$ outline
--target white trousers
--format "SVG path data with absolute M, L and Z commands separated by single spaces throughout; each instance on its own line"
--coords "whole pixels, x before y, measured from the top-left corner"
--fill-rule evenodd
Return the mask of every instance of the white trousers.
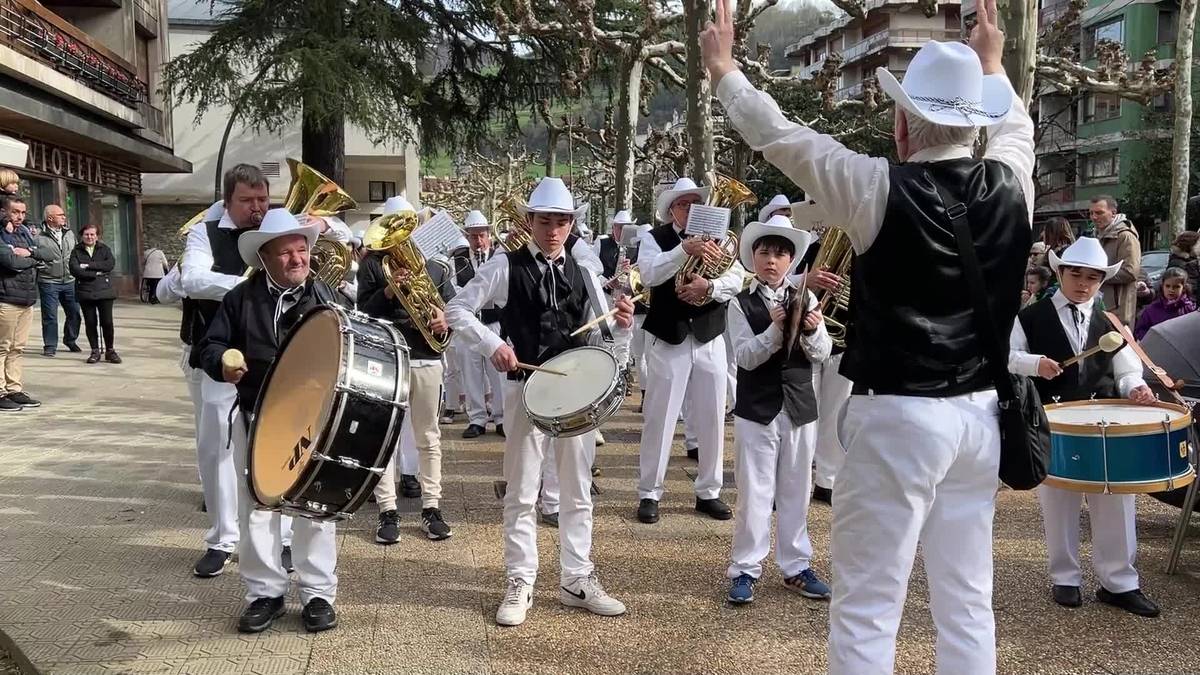
M 460 401 L 466 394 L 464 379 L 461 372 L 463 357 L 461 353 L 470 349 L 461 345 L 459 340 L 452 339 L 444 355 L 443 361 L 444 367 L 444 391 L 445 411 L 450 412 L 458 412 L 461 408 Z
M 829 672 L 835 675 L 868 675 L 893 673 L 896 637 L 918 544 L 922 549 L 935 628 L 937 673 L 987 675 L 995 672 L 995 634 L 992 601 L 993 572 L 992 531 L 999 461 L 998 403 L 994 390 L 948 398 L 889 396 L 852 396 L 840 431 L 847 453 L 833 498 L 832 547 L 833 598 L 830 613 Z
M 197 426 L 197 462 L 210 525 L 205 537 L 205 547 L 232 553 L 236 549 L 239 539 L 238 516 L 238 495 L 243 483 L 242 474 L 236 467 L 233 448 L 229 442 L 229 417 L 238 394 L 234 385 L 213 380 L 200 370 L 195 370 L 199 381 L 199 393 L 201 401 Z
M 194 436 L 199 451 L 199 441 L 202 425 L 203 400 L 201 390 L 201 383 L 205 373 L 200 369 L 191 368 L 189 364 L 191 347 L 183 343 L 180 361 L 180 369 L 183 374 L 189 397 L 193 407 L 194 425 Z M 199 453 L 197 453 L 197 471 L 203 487 L 203 476 L 200 471 Z
M 785 578 L 793 576 L 808 568 L 812 555 L 812 547 L 807 528 L 815 422 L 797 426 L 782 412 L 766 426 L 735 415 L 737 509 L 728 578 L 732 579 L 745 573 L 757 579 L 762 575 L 762 562 L 770 552 L 772 505 L 776 505 L 776 560 Z
M 683 426 L 683 432 L 685 444 L 685 449 L 698 448 L 699 444 L 694 418 L 690 413 L 690 408 L 689 401 L 685 399 L 680 412 L 680 420 Z
M 634 324 L 630 346 L 630 353 L 636 364 L 639 388 L 644 392 L 648 376 L 646 368 L 645 351 L 648 335 L 642 328 L 645 320 L 645 314 L 634 316 Z
M 676 423 L 685 399 L 689 405 L 689 418 L 696 433 L 700 451 L 698 472 L 694 487 L 698 499 L 718 498 L 723 478 L 722 470 L 724 435 L 724 422 L 728 368 L 724 340 L 720 338 L 701 344 L 690 334 L 680 345 L 673 345 L 649 335 L 646 353 L 648 376 L 644 412 L 645 421 L 640 448 L 639 497 L 661 500 L 664 490 L 664 481 Z
M 544 456 L 543 466 L 541 496 L 541 511 L 544 515 L 557 513 L 559 509 L 560 489 L 557 465 L 556 452 L 552 444 Z M 596 450 L 596 432 L 592 431 L 579 436 L 583 443 L 585 453 L 594 458 Z
M 564 583 L 573 578 L 590 575 L 594 568 L 590 558 L 593 519 L 590 489 L 592 457 L 582 436 L 554 439 L 532 426 L 525 411 L 521 394 L 523 383 L 505 380 L 505 431 L 504 479 L 508 482 L 503 504 L 504 535 L 505 539 L 504 552 L 507 576 L 534 584 L 538 568 L 536 504 L 543 474 L 543 462 L 554 460 L 560 487 L 559 505 L 560 575 Z
M 738 369 L 736 363 L 734 352 L 729 331 L 726 331 L 722 336 L 725 343 L 727 366 L 727 375 L 726 379 L 727 391 L 727 404 L 731 410 L 736 404 L 737 376 Z M 725 410 L 722 410 L 722 414 L 725 415 Z
M 416 445 L 417 465 L 416 474 L 421 485 L 422 508 L 439 508 L 441 495 L 442 456 L 440 444 L 439 404 L 443 388 L 443 366 L 436 362 L 425 362 L 420 366 L 410 368 L 409 383 L 409 405 L 403 420 L 399 442 L 403 451 L 403 441 L 406 431 Z M 380 480 L 373 491 L 380 513 L 396 508 L 397 496 L 396 453 L 392 454 Z M 399 461 L 403 464 L 403 452 Z
M 814 367 L 814 382 L 817 395 L 819 416 L 817 421 L 814 469 L 814 481 L 817 486 L 829 489 L 833 488 L 836 476 L 844 460 L 845 451 L 838 437 L 837 428 L 839 415 L 850 396 L 853 383 L 838 372 L 842 355 L 838 354 L 819 364 Z
M 258 598 L 284 596 L 288 592 L 289 578 L 281 563 L 285 517 L 276 512 L 256 509 L 246 481 L 242 479 L 239 484 L 239 523 L 241 530 L 238 569 L 247 588 L 245 599 L 248 603 Z M 319 596 L 332 604 L 336 600 L 337 578 L 335 571 L 337 552 L 336 528 L 334 523 L 324 523 L 300 517 L 292 519 L 293 541 L 293 563 L 297 575 L 302 605 Z M 248 445 L 246 424 L 239 409 L 232 426 L 232 439 L 239 475 L 245 475 Z
M 460 361 L 459 369 L 466 392 L 468 423 L 484 427 L 490 422 L 503 423 L 503 383 L 506 377 L 492 366 L 489 358 L 481 355 L 475 349 L 458 349 Z M 489 390 L 492 394 L 491 413 L 489 418 L 486 395 Z M 498 328 L 488 327 L 498 334 Z
M 1135 495 L 1106 494 L 1085 494 L 1042 484 L 1037 491 L 1043 514 L 1051 580 L 1053 585 L 1082 586 L 1082 578 L 1079 561 L 1081 504 L 1086 500 L 1091 522 L 1093 568 L 1100 583 L 1107 590 L 1114 593 L 1122 593 L 1140 588 L 1139 577 L 1135 568 L 1136 552 Z

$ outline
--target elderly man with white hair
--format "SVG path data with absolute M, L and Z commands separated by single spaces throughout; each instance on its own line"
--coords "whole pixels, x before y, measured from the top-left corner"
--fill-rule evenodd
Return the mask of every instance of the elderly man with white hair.
M 1032 237 L 1034 140 L 1032 121 L 1005 76 L 1001 60 L 1005 36 L 997 26 L 996 0 L 979 3 L 978 22 L 968 44 L 929 42 L 916 53 L 900 84 L 885 68 L 875 71 L 881 88 L 896 102 L 895 142 L 901 165 L 855 153 L 833 139 L 786 119 L 770 96 L 755 89 L 738 69 L 732 55 L 734 30 L 730 0 L 716 0 L 716 20 L 701 33 L 703 59 L 729 120 L 749 145 L 777 166 L 845 230 L 857 255 L 851 276 L 851 338 L 840 369 L 855 384 L 839 428 L 848 450 L 833 496 L 832 549 L 833 590 L 828 651 L 830 673 L 863 675 L 893 672 L 897 634 L 917 547 L 922 550 L 935 626 L 938 673 L 995 673 L 996 653 L 992 593 L 992 529 L 1001 449 L 998 401 L 984 340 L 976 331 L 972 299 L 952 221 L 965 224 L 979 260 L 991 321 L 1001 336 L 1013 329 Z M 988 127 L 988 142 L 980 160 L 972 154 L 978 127 Z

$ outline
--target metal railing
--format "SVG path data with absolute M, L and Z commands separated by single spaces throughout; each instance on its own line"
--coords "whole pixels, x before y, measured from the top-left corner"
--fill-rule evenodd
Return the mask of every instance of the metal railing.
M 837 101 L 854 98 L 858 96 L 862 93 L 865 84 L 861 82 L 860 83 L 846 87 L 841 88 L 835 91 L 834 96 L 835 101 Z
M 87 35 L 59 18 L 34 0 L 0 0 L 0 43 L 43 63 L 131 108 L 136 108 L 148 99 L 148 85 L 138 77 L 131 65 L 95 43 Z
M 949 41 L 961 39 L 961 30 L 885 29 L 866 38 L 845 49 L 842 53 L 845 63 L 849 63 L 879 51 L 889 46 L 921 45 L 931 40 Z

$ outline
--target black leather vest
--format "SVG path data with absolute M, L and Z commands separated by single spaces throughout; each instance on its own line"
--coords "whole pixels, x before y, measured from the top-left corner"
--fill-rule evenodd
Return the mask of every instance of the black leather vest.
M 619 243 L 610 236 L 605 236 L 600 239 L 600 246 L 599 257 L 603 267 L 603 276 L 606 278 L 612 278 L 616 273 L 617 265 L 619 257 L 620 247 Z
M 514 351 L 521 362 L 538 365 L 568 349 L 585 345 L 583 337 L 570 338 L 570 333 L 586 322 L 588 303 L 583 272 L 569 254 L 564 255 L 565 263 L 554 273 L 563 275 L 570 287 L 569 291 L 558 291 L 556 306 L 546 297 L 542 287 L 542 271 L 532 253 L 524 246 L 517 251 L 505 253 L 509 266 L 508 298 L 505 306 L 501 309 L 500 322 L 504 333 L 512 343 Z M 524 380 L 526 372 L 518 370 L 508 374 L 509 380 Z
M 781 348 L 759 367 L 749 370 L 739 367 L 736 392 L 736 402 L 733 412 L 736 416 L 765 425 L 770 423 L 783 409 L 794 424 L 798 426 L 817 420 L 817 405 L 813 387 L 812 368 L 802 348 L 796 348 L 788 358 L 785 348 Z M 767 330 L 771 323 L 770 314 L 762 297 L 746 288 L 734 298 L 740 305 L 753 332 L 757 335 Z
M 1018 310 L 1032 237 L 1025 197 L 1013 171 L 999 161 L 966 159 L 892 166 L 887 208 L 878 236 L 866 252 L 857 255 L 852 269 L 849 345 L 840 365 L 840 373 L 854 382 L 856 392 L 942 397 L 989 389 L 993 386 L 974 326 L 972 303 L 954 236 L 932 178 L 967 205 L 967 218 L 982 267 L 993 323 L 1005 345 Z
M 214 220 L 205 222 L 213 263 L 211 270 L 218 273 L 239 276 L 245 273 L 247 266 L 241 258 L 237 243 L 241 234 L 254 228 L 240 229 L 219 228 L 220 220 Z M 192 306 L 184 308 L 184 321 L 190 324 L 189 332 L 193 338 L 188 344 L 194 345 L 199 344 L 219 306 L 221 301 L 202 299 L 185 301 Z M 191 367 L 197 368 L 201 367 L 198 353 L 193 352 L 189 359 Z M 181 334 L 184 329 L 181 325 Z
M 711 302 L 701 306 L 695 306 L 680 300 L 676 294 L 674 277 L 651 289 L 651 303 L 643 327 L 650 334 L 672 345 L 681 344 L 690 333 L 701 343 L 707 343 L 724 333 L 726 326 L 726 303 Z M 682 240 L 672 224 L 662 224 L 651 229 L 651 235 L 664 253 L 674 249 L 680 245 Z
M 469 247 L 460 247 L 451 253 L 451 261 L 453 262 L 456 281 L 459 288 L 463 288 L 476 276 L 476 270 L 472 262 L 473 253 Z M 488 307 L 480 310 L 477 316 L 482 323 L 490 325 L 500 321 L 500 309 L 493 307 Z M 493 245 L 484 260 L 490 260 L 496 253 L 497 248 Z
M 1100 352 L 1079 363 L 1066 367 L 1058 377 L 1049 380 L 1034 376 L 1033 381 L 1044 404 L 1055 402 L 1055 398 L 1062 402 L 1100 398 L 1119 398 L 1112 366 L 1113 354 Z M 1028 340 L 1029 353 L 1045 356 L 1060 363 L 1075 355 L 1052 300 L 1048 297 L 1022 310 L 1017 316 Z M 1101 310 L 1098 301 L 1093 303 L 1085 349 L 1098 345 L 1100 337 L 1113 328 Z

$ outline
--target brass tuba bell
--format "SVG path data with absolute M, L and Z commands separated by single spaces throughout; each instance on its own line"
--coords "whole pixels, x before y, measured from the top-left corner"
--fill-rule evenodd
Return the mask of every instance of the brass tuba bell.
M 287 158 L 292 179 L 283 207 L 298 217 L 303 216 L 326 217 L 357 207 L 356 201 L 335 183 L 313 168 L 293 158 Z M 310 264 L 313 275 L 334 289 L 340 285 L 351 266 L 351 252 L 349 247 L 339 242 L 324 238 L 318 238 L 310 253 Z
M 709 280 L 713 280 L 725 274 L 738 259 L 738 236 L 730 232 L 719 244 L 722 253 L 716 260 L 709 260 L 696 256 L 689 256 L 675 276 L 676 287 L 689 283 L 691 276 L 699 276 Z M 708 183 L 712 185 L 707 205 L 732 209 L 745 205 L 750 206 L 756 203 L 757 199 L 747 186 L 736 180 L 714 172 L 708 174 Z M 712 301 L 709 299 L 697 304 L 702 305 Z
M 427 327 L 436 309 L 444 312 L 445 304 L 426 268 L 425 259 L 410 238 L 412 231 L 418 227 L 418 215 L 410 210 L 382 216 L 373 221 L 363 235 L 363 246 L 368 250 L 382 253 L 382 267 L 389 287 L 411 318 L 412 322 L 433 350 L 438 353 L 444 352 L 449 345 L 450 333 L 438 337 Z M 397 283 L 396 270 L 403 270 L 404 283 Z
M 527 221 L 518 207 L 524 203 L 518 195 L 514 194 L 503 199 L 496 208 L 493 227 L 494 231 L 494 238 L 509 252 L 515 252 L 528 245 L 532 238 Z
M 841 282 L 836 290 L 830 291 L 817 289 L 819 308 L 824 318 L 827 330 L 833 344 L 841 348 L 846 347 L 847 327 L 850 297 L 850 272 L 853 259 L 853 250 L 848 235 L 842 230 L 835 227 L 825 227 L 822 234 L 818 254 L 811 267 L 812 270 L 826 269 L 840 278 Z

